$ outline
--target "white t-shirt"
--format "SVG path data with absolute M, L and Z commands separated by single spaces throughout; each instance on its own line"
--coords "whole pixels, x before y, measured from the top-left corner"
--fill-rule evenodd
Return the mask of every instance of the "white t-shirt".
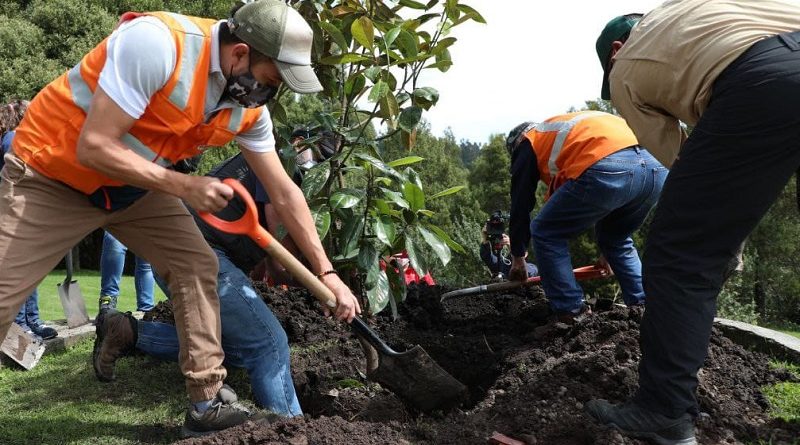
M 107 59 L 99 78 L 99 85 L 108 96 L 130 116 L 137 119 L 143 114 L 153 94 L 165 86 L 174 71 L 177 51 L 170 30 L 163 22 L 153 16 L 143 16 L 122 24 L 111 35 L 107 44 Z M 215 111 L 236 106 L 230 99 L 220 102 L 226 82 L 219 65 L 218 23 L 212 27 L 211 63 L 204 110 L 207 118 Z M 268 110 L 264 107 L 259 119 L 248 131 L 239 134 L 235 137 L 236 142 L 246 149 L 257 152 L 267 152 L 275 150 L 275 142 L 272 132 L 272 124 Z

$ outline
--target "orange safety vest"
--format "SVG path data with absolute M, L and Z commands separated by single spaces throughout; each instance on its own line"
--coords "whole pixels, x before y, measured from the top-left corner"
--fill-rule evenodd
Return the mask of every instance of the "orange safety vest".
M 170 30 L 176 44 L 176 64 L 172 75 L 163 88 L 153 95 L 144 113 L 121 139 L 124 144 L 141 157 L 165 167 L 169 166 L 180 160 L 198 155 L 203 147 L 225 145 L 238 134 L 251 128 L 259 118 L 263 108 L 249 109 L 238 107 L 223 109 L 205 123 L 204 108 L 205 96 L 211 57 L 211 27 L 217 21 L 164 12 L 141 13 L 125 13 L 119 23 L 144 15 L 151 15 L 163 21 Z M 77 65 L 46 86 L 32 101 L 13 142 L 14 153 L 41 174 L 64 183 L 89 195 L 103 186 L 125 185 L 79 163 L 76 153 L 77 141 L 106 60 L 107 38 L 82 58 Z
M 548 187 L 547 198 L 567 180 L 578 178 L 588 168 L 601 159 L 615 152 L 639 144 L 635 136 L 623 118 L 606 113 L 597 111 L 581 111 L 553 117 L 535 126 L 524 135 L 530 142 L 537 159 L 540 178 Z

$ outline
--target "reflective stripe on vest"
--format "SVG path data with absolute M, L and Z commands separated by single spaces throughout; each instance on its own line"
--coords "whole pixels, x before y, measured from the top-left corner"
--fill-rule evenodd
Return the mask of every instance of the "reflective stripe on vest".
M 166 13 L 172 18 L 182 27 L 185 36 L 178 80 L 168 99 L 178 108 L 182 110 L 186 108 L 190 94 L 192 83 L 200 54 L 204 45 L 204 35 L 197 25 L 191 21 L 185 16 L 173 13 Z
M 238 132 L 239 127 L 243 118 L 245 109 L 241 107 L 235 107 L 231 109 L 231 114 L 228 125 L 228 130 L 235 133 Z
M 80 62 L 69 71 L 68 76 L 67 75 L 73 102 L 86 113 L 88 114 L 89 107 L 93 94 L 81 75 L 80 70 L 81 63 Z M 172 165 L 170 161 L 166 159 L 158 159 L 157 154 L 131 134 L 127 133 L 120 138 L 132 151 L 141 157 L 164 167 Z
M 536 126 L 535 130 L 539 132 L 558 132 L 554 141 L 553 146 L 548 161 L 548 166 L 551 178 L 555 178 L 558 173 L 558 169 L 556 165 L 556 161 L 562 150 L 565 142 L 570 132 L 576 124 L 585 119 L 593 117 L 602 116 L 608 114 L 598 111 L 593 111 L 582 113 L 567 121 L 548 122 L 544 122 Z

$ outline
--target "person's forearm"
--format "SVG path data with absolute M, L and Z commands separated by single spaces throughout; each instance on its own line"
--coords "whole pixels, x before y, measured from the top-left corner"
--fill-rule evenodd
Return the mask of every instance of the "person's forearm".
M 186 175 L 169 170 L 141 157 L 128 148 L 122 141 L 102 135 L 88 135 L 82 134 L 77 147 L 77 156 L 80 163 L 84 166 L 95 170 L 113 179 L 126 184 L 149 190 L 154 190 L 181 196 L 186 186 Z
M 279 192 L 278 196 L 270 195 L 271 200 L 276 212 L 292 239 L 311 266 L 314 273 L 318 273 L 332 269 L 332 265 L 325 252 L 316 230 L 316 226 L 311 216 L 310 210 L 300 189 L 290 182 L 291 186 Z

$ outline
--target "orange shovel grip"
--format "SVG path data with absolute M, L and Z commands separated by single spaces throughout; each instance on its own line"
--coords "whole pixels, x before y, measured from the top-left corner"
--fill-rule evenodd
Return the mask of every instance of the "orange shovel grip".
M 266 248 L 272 240 L 271 235 L 259 224 L 258 219 L 256 205 L 247 189 L 237 180 L 232 178 L 226 178 L 222 182 L 231 187 L 234 191 L 235 195 L 238 195 L 245 205 L 245 212 L 239 219 L 232 221 L 223 220 L 208 212 L 198 212 L 199 217 L 213 227 L 227 233 L 243 235 L 248 236 L 262 248 Z

